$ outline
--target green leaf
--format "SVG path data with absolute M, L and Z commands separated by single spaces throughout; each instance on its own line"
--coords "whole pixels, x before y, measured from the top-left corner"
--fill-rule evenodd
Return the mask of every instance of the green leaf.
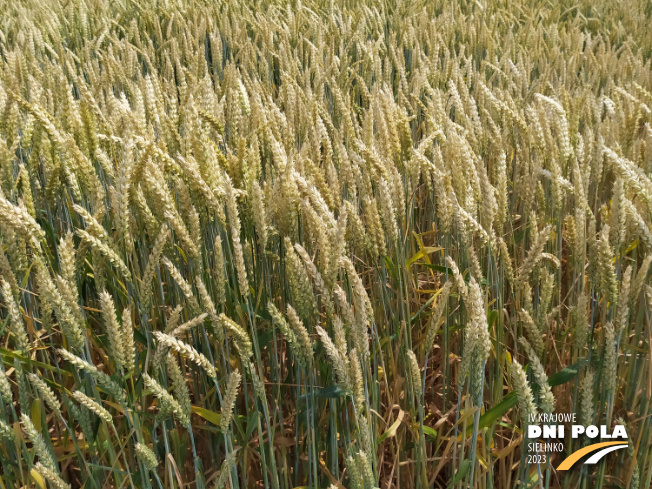
M 30 416 L 38 432 L 42 432 L 42 424 L 41 419 L 42 411 L 40 402 L 34 402 L 31 407 L 31 411 Z
M 192 411 L 196 414 L 210 422 L 218 426 L 220 425 L 221 416 L 220 414 L 206 409 L 201 407 L 196 406 L 192 406 Z
M 383 433 L 377 440 L 377 444 L 382 443 L 385 439 L 390 438 L 395 436 L 400 425 L 403 419 L 403 414 L 402 410 L 396 421 L 390 426 L 388 430 Z
M 384 259 L 386 267 L 390 273 L 391 277 L 395 280 L 397 280 L 398 273 L 396 267 L 393 263 L 390 258 L 386 256 Z
M 469 471 L 471 467 L 471 462 L 467 459 L 462 462 L 458 471 L 448 485 L 447 489 L 454 487 L 458 483 L 466 476 Z
M 423 426 L 423 431 L 425 435 L 435 439 L 437 438 L 437 431 L 431 427 L 427 426 Z
M 66 376 L 72 376 L 72 374 L 65 370 L 59 370 L 55 367 L 49 364 L 43 363 L 24 356 L 13 351 L 2 348 L 0 348 L 0 355 L 8 357 L 13 359 L 14 358 L 18 359 L 22 365 L 30 367 L 35 366 L 50 371 L 59 373 Z M 10 361 L 5 358 L 2 359 L 5 364 L 13 366 L 13 361 Z
M 255 428 L 257 427 L 259 418 L 259 412 L 255 409 L 251 414 L 247 420 L 247 429 L 244 444 L 248 443 L 252 435 Z
M 565 383 L 569 381 L 575 377 L 579 372 L 582 367 L 587 361 L 586 359 L 581 359 L 573 365 L 566 367 L 552 375 L 548 377 L 548 382 L 550 386 L 557 386 Z
M 479 422 L 479 430 L 488 427 L 501 417 L 514 406 L 515 406 L 518 400 L 517 396 L 515 392 L 510 392 L 497 404 L 481 416 Z
M 338 385 L 331 385 L 319 390 L 315 395 L 320 398 L 337 398 L 342 397 L 347 393 Z
M 498 318 L 498 311 L 494 310 L 490 310 L 487 316 L 487 317 L 489 328 L 489 330 L 491 330 L 496 322 Z

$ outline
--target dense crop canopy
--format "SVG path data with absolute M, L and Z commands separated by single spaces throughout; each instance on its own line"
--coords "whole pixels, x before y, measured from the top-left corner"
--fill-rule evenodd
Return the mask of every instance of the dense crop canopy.
M 652 22 L 649 2 L 631 0 L 423 2 L 141 0 L 0 0 L 0 487 L 169 488 L 371 488 L 649 487 L 652 476 L 651 264 L 652 260 Z M 631 444 L 597 465 L 557 473 L 563 452 L 532 459 L 523 436 L 532 418 L 557 413 L 576 413 L 579 425 L 624 425 Z M 569 440 L 565 453 L 581 448 L 586 439 Z

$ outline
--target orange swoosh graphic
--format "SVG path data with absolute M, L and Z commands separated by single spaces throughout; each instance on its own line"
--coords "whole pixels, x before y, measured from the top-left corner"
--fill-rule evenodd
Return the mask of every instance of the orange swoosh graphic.
M 606 447 L 617 445 L 626 445 L 626 442 L 620 441 L 616 441 L 614 442 L 603 442 L 595 444 L 590 445 L 574 452 L 565 459 L 557 468 L 558 471 L 568 470 L 580 459 L 586 455 L 593 452 Z

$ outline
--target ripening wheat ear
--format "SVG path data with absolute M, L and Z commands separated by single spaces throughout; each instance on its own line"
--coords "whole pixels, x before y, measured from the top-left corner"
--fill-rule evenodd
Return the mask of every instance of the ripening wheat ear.
M 83 230 L 79 229 L 75 232 L 79 235 L 83 242 L 87 243 L 95 251 L 96 251 L 106 258 L 110 264 L 114 266 L 123 276 L 126 280 L 131 281 L 131 272 L 120 256 L 103 241 Z
M 146 388 L 155 395 L 159 402 L 159 415 L 166 416 L 171 412 L 176 417 L 183 426 L 188 426 L 190 421 L 188 414 L 183 409 L 179 402 L 171 395 L 167 391 L 165 388 L 147 374 L 143 374 L 143 378 Z
M 453 285 L 453 281 L 447 281 L 440 291 L 438 296 L 436 305 L 434 308 L 427 330 L 425 340 L 425 350 L 427 354 L 432 350 L 439 323 L 444 314 Z
M 125 364 L 125 354 L 121 331 L 121 327 L 118 321 L 114 303 L 112 298 L 108 292 L 105 290 L 100 293 L 100 301 L 103 320 L 108 340 L 110 353 L 117 369 L 122 369 Z
M 287 308 L 287 315 L 291 327 L 296 335 L 300 350 L 307 366 L 310 370 L 313 364 L 313 354 L 314 354 L 312 341 L 308 331 L 299 317 L 296 311 L 288 303 Z
M 27 241 L 33 244 L 35 250 L 38 250 L 40 241 L 45 237 L 45 233 L 36 221 L 23 206 L 16 206 L 0 195 L 0 227 L 8 233 L 14 231 L 19 234 Z
M 83 218 L 85 225 L 84 231 L 102 241 L 109 242 L 111 238 L 103 226 L 97 219 L 101 220 L 101 216 L 104 215 L 104 209 L 99 209 L 100 215 L 96 212 L 97 220 L 87 209 L 74 203 L 73 208 L 77 214 L 78 214 Z
M 517 394 L 519 406 L 523 423 L 527 424 L 532 417 L 536 415 L 537 412 L 532 391 L 527 379 L 526 373 L 518 362 L 514 360 L 510 368 L 512 381 L 514 390 Z
M 183 335 L 194 328 L 203 324 L 208 315 L 207 313 L 203 313 L 196 317 L 191 319 L 183 324 L 177 326 L 176 324 L 171 321 L 166 329 L 166 334 L 175 337 L 179 337 Z M 174 324 L 174 328 L 171 329 L 169 328 Z
M 190 394 L 187 384 L 178 362 L 176 356 L 169 352 L 166 357 L 167 370 L 169 379 L 172 383 L 173 388 L 176 398 L 186 414 L 190 416 L 192 408 Z
M 485 365 L 491 349 L 491 339 L 489 333 L 482 290 L 473 277 L 469 284 L 466 303 L 469 319 L 465 328 L 464 339 L 464 346 L 462 354 L 462 360 L 458 382 L 461 388 L 464 384 L 466 376 L 468 375 L 471 395 L 474 400 L 480 400 L 482 392 Z
M 252 382 L 254 394 L 264 403 L 266 403 L 266 394 L 263 375 L 257 370 L 255 365 L 250 361 L 248 364 L 247 369 Z
M 11 385 L 4 369 L 0 367 L 0 400 L 1 400 L 8 404 L 12 403 L 13 399 Z
M 519 340 L 526 350 L 530 359 L 535 378 L 539 388 L 539 405 L 543 413 L 551 414 L 554 410 L 555 401 L 544 367 L 533 349 L 524 337 Z
M 145 445 L 141 443 L 136 443 L 134 450 L 136 456 L 141 463 L 145 466 L 147 470 L 155 470 L 158 466 L 158 461 L 155 454 L 150 448 Z
M 4 421 L 0 420 L 0 440 L 4 439 L 9 442 L 14 443 L 16 438 L 15 433 L 12 427 Z
M 362 360 L 368 360 L 370 355 L 368 327 L 369 319 L 369 312 L 371 309 L 370 301 L 363 283 L 351 261 L 347 257 L 342 257 L 340 261 L 341 266 L 347 271 L 347 275 L 352 285 L 355 319 L 353 326 L 353 337 L 356 348 L 360 352 Z
M 240 222 L 235 194 L 235 190 L 229 177 L 225 175 L 225 186 L 224 190 L 226 199 L 227 214 L 230 227 L 231 237 L 233 245 L 233 252 L 236 271 L 241 295 L 245 297 L 249 295 L 249 286 L 240 236 Z
M 21 416 L 21 423 L 29 440 L 33 443 L 34 449 L 39 458 L 39 462 L 45 467 L 54 473 L 59 474 L 59 468 L 53 455 L 44 440 L 39 430 L 37 430 L 29 416 L 24 413 Z
M 353 489 L 364 489 L 364 482 L 361 471 L 355 458 L 349 455 L 345 460 L 345 463 L 348 475 L 350 486 Z
M 413 390 L 417 404 L 420 401 L 422 393 L 422 387 L 420 370 L 418 362 L 415 353 L 411 350 L 407 350 L 407 356 L 409 365 L 408 366 L 408 370 Z
M 180 165 L 191 180 L 193 185 L 199 189 L 212 209 L 219 212 L 220 206 L 218 200 L 208 184 L 201 175 L 200 169 L 194 158 L 190 157 L 186 159 L 179 155 L 177 155 L 177 159 Z
M 352 385 L 351 380 L 349 375 L 348 360 L 344 353 L 338 350 L 328 334 L 322 327 L 318 326 L 317 325 L 316 330 L 321 339 L 327 355 L 336 373 L 338 382 L 345 391 L 352 391 L 351 387 Z
M 258 182 L 254 181 L 251 186 L 251 195 L 254 221 L 257 234 L 260 241 L 260 245 L 263 250 L 267 247 L 268 235 L 268 227 L 265 206 L 263 196 L 263 192 Z
M 111 414 L 103 407 L 93 399 L 92 399 L 82 392 L 80 391 L 74 391 L 71 395 L 72 398 L 80 404 L 84 406 L 89 410 L 97 415 L 97 416 L 108 424 L 112 424 L 113 420 Z
M 632 274 L 632 267 L 630 264 L 623 273 L 617 308 L 615 329 L 618 334 L 626 334 L 626 330 L 628 325 L 630 303 L 630 294 Z
M 200 353 L 191 346 L 171 336 L 156 330 L 153 334 L 157 340 L 159 342 L 166 347 L 170 348 L 199 366 L 213 379 L 216 375 L 216 370 L 212 363 L 201 353 Z
M 4 240 L 0 239 L 0 276 L 2 276 L 5 281 L 9 282 L 14 297 L 19 297 L 20 292 L 18 281 L 13 271 L 10 263 L 8 259 L 3 250 L 3 241 Z
M 648 252 L 652 251 L 652 234 L 647 224 L 635 206 L 629 200 L 625 199 L 625 208 L 629 218 L 632 227 L 640 238 L 645 247 Z
M 253 346 L 249 336 L 240 326 L 222 312 L 219 317 L 220 322 L 226 331 L 228 331 L 233 336 L 235 344 L 238 349 L 239 353 L 242 357 L 247 359 L 253 357 Z
M 336 316 L 333 320 L 333 324 L 334 342 L 336 349 L 341 352 L 345 352 L 348 348 L 347 344 L 346 333 L 344 325 L 341 319 Z
M 286 276 L 290 286 L 293 302 L 301 317 L 307 318 L 311 317 L 316 308 L 316 303 L 313 291 L 312 285 L 301 260 L 295 251 L 290 239 L 286 237 L 284 240 L 285 256 Z
M 352 349 L 349 353 L 348 357 L 349 377 L 351 384 L 350 386 L 352 397 L 354 401 L 358 412 L 364 412 L 366 403 L 365 401 L 364 388 L 364 382 L 361 364 L 355 349 Z
M 634 307 L 639 298 L 648 274 L 650 267 L 652 263 L 652 253 L 648 253 L 640 266 L 635 278 L 632 283 L 630 297 L 631 307 Z
M 233 415 L 235 403 L 237 398 L 238 390 L 241 380 L 241 375 L 238 370 L 234 370 L 229 376 L 226 389 L 222 401 L 222 405 L 220 423 L 220 429 L 222 433 L 226 434 L 229 428 Z
M 584 291 L 579 297 L 575 308 L 573 312 L 575 327 L 575 346 L 581 351 L 583 351 L 590 333 L 589 316 L 589 298 Z
M 167 324 L 164 333 L 173 337 L 180 336 L 185 332 L 201 324 L 204 320 L 207 314 L 204 314 L 192 319 L 180 326 L 179 323 L 181 319 L 181 315 L 183 311 L 183 307 L 179 304 L 171 313 L 167 321 Z M 168 351 L 168 347 L 162 343 L 158 343 L 153 359 L 153 365 L 157 366 L 161 366 L 163 357 Z
M 20 352 L 27 353 L 29 350 L 29 340 L 22 315 L 18 306 L 14 299 L 10 284 L 0 277 L 0 288 L 8 314 L 8 326 L 11 333 L 14 337 L 14 341 L 17 348 Z
M 604 388 L 608 391 L 612 391 L 616 387 L 618 351 L 618 343 L 616 340 L 616 336 L 612 322 L 608 322 L 604 327 L 604 362 L 603 366 L 604 370 Z
M 366 487 L 375 488 L 377 485 L 377 483 L 369 457 L 367 453 L 361 450 L 356 453 L 356 460 L 360 471 L 362 475 L 363 480 Z
M 618 287 L 617 278 L 613 266 L 614 255 L 609 243 L 609 226 L 605 225 L 601 232 L 600 239 L 596 241 L 597 261 L 596 266 L 599 279 L 599 289 L 606 297 L 609 302 L 615 305 L 618 299 Z
M 235 452 L 231 452 L 226 458 L 223 462 L 220 469 L 219 474 L 213 487 L 213 489 L 223 489 L 229 479 L 230 472 L 232 467 L 236 461 L 236 456 Z
M 552 231 L 552 226 L 549 225 L 538 233 L 528 252 L 525 260 L 518 270 L 515 282 L 516 285 L 522 284 L 528 280 L 534 269 L 539 262 L 543 257 L 542 255 L 543 251 Z
M 72 487 L 67 483 L 54 471 L 44 465 L 39 461 L 34 465 L 34 469 L 47 481 L 49 482 L 54 489 L 69 489 Z
M 543 354 L 545 347 L 542 336 L 542 333 L 539 329 L 527 310 L 524 309 L 520 311 L 520 317 L 524 328 L 529 340 L 533 343 L 534 349 L 539 355 Z
M 163 250 L 168 238 L 168 228 L 166 224 L 163 224 L 155 241 L 146 266 L 142 276 L 142 281 L 140 287 L 143 302 L 146 308 L 147 307 L 151 298 L 151 283 L 158 267 Z
M 501 264 L 504 270 L 505 279 L 509 282 L 510 286 L 513 286 L 514 282 L 514 274 L 512 262 L 512 259 L 510 255 L 509 250 L 505 241 L 501 236 L 498 241 L 499 248 L 500 252 L 500 258 Z
M 307 360 L 302 352 L 297 339 L 296 334 L 289 326 L 281 314 L 272 302 L 268 302 L 268 311 L 275 326 L 277 326 L 298 361 L 304 368 L 307 364 Z
M 296 243 L 294 246 L 295 250 L 302 260 L 308 274 L 312 280 L 317 291 L 321 294 L 320 297 L 327 315 L 330 317 L 334 314 L 332 299 L 329 291 L 320 272 L 317 269 L 309 255 L 305 249 L 300 244 Z
M 216 297 L 218 305 L 222 305 L 226 300 L 226 288 L 225 284 L 227 279 L 225 273 L 225 268 L 223 251 L 222 246 L 222 239 L 217 235 L 213 244 L 213 253 L 214 259 L 212 271 L 213 271 L 214 280 Z
M 462 299 L 466 302 L 468 301 L 468 288 L 465 282 L 463 277 L 460 272 L 456 262 L 448 255 L 446 258 L 446 264 L 450 269 L 452 273 L 455 280 L 456 285 Z
M 537 100 L 546 103 L 554 112 L 558 120 L 559 126 L 559 137 L 560 135 L 559 143 L 561 155 L 564 159 L 568 158 L 571 155 L 572 147 L 570 143 L 569 128 L 568 122 L 565 111 L 561 104 L 552 98 L 537 93 L 535 96 Z
M 191 309 L 195 314 L 199 313 L 201 309 L 193 292 L 191 284 L 185 279 L 178 268 L 167 257 L 163 257 L 161 260 L 168 270 L 171 276 L 185 297 Z
M 135 367 L 136 350 L 134 340 L 134 331 L 132 322 L 131 311 L 129 307 L 128 307 L 123 310 L 122 314 L 121 337 L 121 341 L 125 358 L 125 368 L 127 372 L 132 371 Z
M 216 308 L 211 296 L 204 283 L 204 282 L 199 274 L 195 276 L 195 284 L 199 293 L 200 302 L 206 312 L 215 333 L 220 343 L 223 339 L 223 329 L 219 323 L 219 321 Z
M 121 387 L 106 374 L 98 370 L 96 366 L 71 353 L 64 349 L 58 349 L 57 352 L 66 360 L 76 367 L 90 374 L 102 389 L 113 397 L 119 404 L 125 404 L 126 400 L 124 392 Z
M 58 250 L 59 250 L 61 274 L 67 283 L 71 284 L 71 287 L 76 293 L 77 289 L 74 285 L 76 281 L 75 249 L 73 240 L 74 234 L 69 232 L 61 238 Z
M 52 390 L 40 377 L 30 372 L 27 376 L 32 386 L 36 388 L 36 390 L 41 397 L 49 408 L 58 415 L 61 415 L 61 404 L 60 402 Z
M 594 390 L 594 376 L 592 370 L 587 370 L 586 374 L 581 383 L 580 408 L 580 419 L 583 425 L 588 425 L 593 424 L 595 413 L 593 400 Z

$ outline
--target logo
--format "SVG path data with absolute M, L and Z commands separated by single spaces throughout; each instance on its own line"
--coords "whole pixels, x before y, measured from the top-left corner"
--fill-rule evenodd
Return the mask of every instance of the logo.
M 562 423 L 570 424 L 570 439 L 577 439 L 621 439 L 617 441 L 602 441 L 585 446 L 571 453 L 557 467 L 558 472 L 571 469 L 575 464 L 586 457 L 584 464 L 591 465 L 596 464 L 607 454 L 628 446 L 628 435 L 623 425 L 615 425 L 613 431 L 609 431 L 606 425 L 586 425 L 576 424 L 576 413 L 559 413 L 557 414 L 542 414 L 531 417 L 527 432 L 527 438 L 532 441 L 528 443 L 528 462 L 533 463 L 546 463 L 547 454 L 552 452 L 559 453 L 565 450 L 566 425 Z M 547 441 L 541 443 L 542 439 Z
M 589 465 L 595 464 L 607 454 L 611 452 L 622 448 L 626 448 L 628 445 L 621 442 L 601 442 L 603 443 L 598 443 L 587 446 L 574 452 L 565 459 L 557 468 L 558 471 L 567 470 L 571 468 L 578 460 L 589 454 L 593 453 L 593 455 L 584 462 Z

